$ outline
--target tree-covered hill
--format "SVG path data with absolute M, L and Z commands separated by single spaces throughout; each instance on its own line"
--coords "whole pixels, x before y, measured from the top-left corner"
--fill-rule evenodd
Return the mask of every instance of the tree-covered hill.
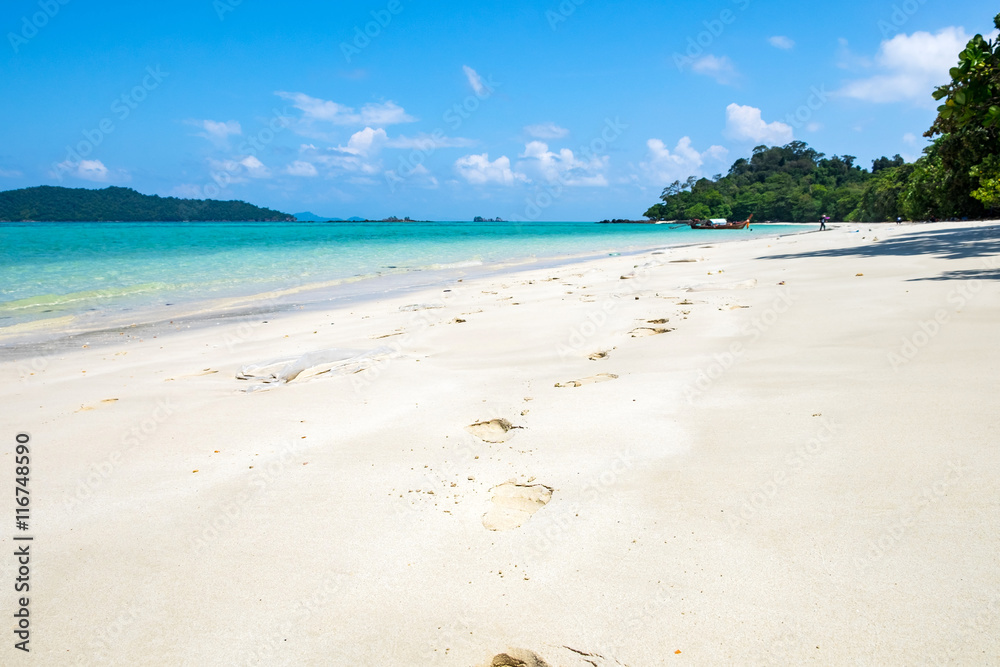
M 689 178 L 686 183 L 676 181 L 664 190 L 661 203 L 650 208 L 645 215 L 654 219 L 729 218 L 744 219 L 753 214 L 757 220 L 776 220 L 794 222 L 816 221 L 824 214 L 840 220 L 848 218 L 858 207 L 871 173 L 854 164 L 855 156 L 834 156 L 828 159 L 802 142 L 795 141 L 783 147 L 757 146 L 749 160 L 742 157 L 734 163 L 726 176 L 718 175 L 710 179 Z M 883 158 L 875 164 L 903 164 L 903 159 L 897 156 L 893 159 Z
M 242 201 L 195 200 L 144 195 L 128 188 L 110 187 L 100 190 L 76 189 L 48 186 L 41 186 L 24 189 L 0 192 L 0 221 L 37 221 L 48 222 L 81 221 L 165 222 L 170 221 L 295 221 L 293 216 L 269 209 L 257 207 Z

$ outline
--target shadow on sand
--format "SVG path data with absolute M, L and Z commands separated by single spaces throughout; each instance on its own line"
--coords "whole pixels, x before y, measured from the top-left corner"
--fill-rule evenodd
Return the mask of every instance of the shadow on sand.
M 808 258 L 906 256 L 928 255 L 944 259 L 960 259 L 981 258 L 981 268 L 949 271 L 933 277 L 915 278 L 910 280 L 1000 280 L 1000 224 L 987 227 L 967 227 L 955 229 L 919 231 L 867 245 L 769 256 L 761 259 L 785 259 Z M 877 234 L 877 228 L 873 227 L 871 233 Z

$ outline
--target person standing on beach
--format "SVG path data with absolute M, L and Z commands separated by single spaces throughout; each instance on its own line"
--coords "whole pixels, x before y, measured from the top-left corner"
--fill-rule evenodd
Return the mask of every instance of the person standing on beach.
M 826 216 L 822 216 L 820 220 L 820 231 L 825 231 L 826 229 L 826 221 L 827 217 Z

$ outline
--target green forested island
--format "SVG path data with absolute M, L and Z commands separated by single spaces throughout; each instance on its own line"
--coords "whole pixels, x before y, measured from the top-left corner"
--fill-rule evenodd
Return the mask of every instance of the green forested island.
M 78 189 L 48 186 L 0 192 L 0 221 L 68 222 L 73 221 L 167 222 L 180 221 L 295 221 L 293 216 L 273 210 L 254 206 L 242 201 L 196 200 L 144 195 L 129 188 L 109 187 L 100 190 Z
M 736 218 L 796 222 L 816 221 L 825 214 L 837 220 L 868 222 L 889 221 L 901 217 L 908 220 L 993 217 L 1000 206 L 1000 40 L 989 41 L 976 34 L 959 57 L 959 64 L 950 70 L 951 82 L 933 91 L 933 97 L 941 103 L 936 120 L 924 136 L 934 139 L 917 161 L 908 164 L 899 156 L 874 160 L 871 171 L 854 164 L 853 155 L 826 157 L 798 141 L 782 147 L 757 146 L 749 159 L 739 158 L 725 176 L 677 181 L 665 188 L 659 202 L 644 213 L 649 219 Z M 1000 13 L 993 21 L 1000 30 Z

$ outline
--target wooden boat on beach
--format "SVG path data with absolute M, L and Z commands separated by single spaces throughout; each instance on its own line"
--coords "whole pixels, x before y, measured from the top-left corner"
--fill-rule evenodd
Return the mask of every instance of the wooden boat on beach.
M 729 222 L 724 219 L 712 219 L 707 221 L 697 220 L 692 220 L 689 224 L 692 229 L 735 230 L 747 229 L 753 216 L 752 215 L 744 221 L 734 222 Z

